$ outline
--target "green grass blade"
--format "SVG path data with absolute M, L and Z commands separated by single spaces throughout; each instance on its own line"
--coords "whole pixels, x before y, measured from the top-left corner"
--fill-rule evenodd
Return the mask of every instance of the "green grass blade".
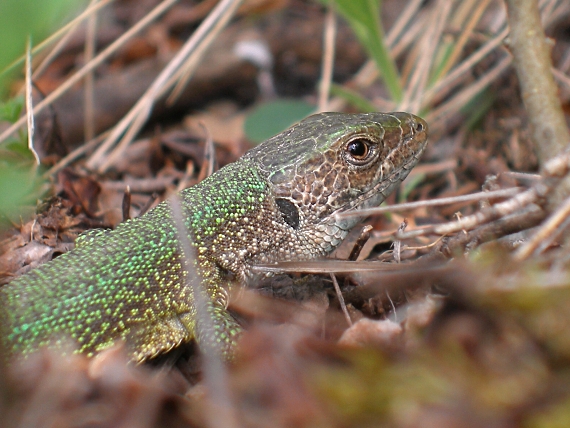
M 372 59 L 374 60 L 393 101 L 398 102 L 402 100 L 403 96 L 403 91 L 399 75 L 395 64 L 385 43 L 384 37 L 384 33 L 380 19 L 380 0 L 321 0 L 328 3 L 332 1 L 337 11 L 345 18 Z

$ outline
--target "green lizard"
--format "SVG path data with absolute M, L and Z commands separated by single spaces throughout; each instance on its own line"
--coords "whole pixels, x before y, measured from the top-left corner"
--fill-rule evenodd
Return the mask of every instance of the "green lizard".
M 324 113 L 311 116 L 258 146 L 200 183 L 181 192 L 180 197 L 185 224 L 196 252 L 195 270 L 209 296 L 208 307 L 215 325 L 215 333 L 204 333 L 198 324 L 187 272 L 182 269 L 181 252 L 169 204 L 165 201 L 139 218 L 126 221 L 113 230 L 96 230 L 80 235 L 73 250 L 21 276 L 0 289 L 3 345 L 9 356 L 27 355 L 43 346 L 60 347 L 71 339 L 78 351 L 91 357 L 120 339 L 125 340 L 131 360 L 138 362 L 154 357 L 193 339 L 202 344 L 208 339 L 229 356 L 241 328 L 226 310 L 229 287 L 247 283 L 253 265 L 288 260 L 306 260 L 327 254 L 339 245 L 359 219 L 336 219 L 336 213 L 379 205 L 416 164 L 426 145 L 427 125 L 422 119 L 407 113 L 379 113 L 357 114 Z

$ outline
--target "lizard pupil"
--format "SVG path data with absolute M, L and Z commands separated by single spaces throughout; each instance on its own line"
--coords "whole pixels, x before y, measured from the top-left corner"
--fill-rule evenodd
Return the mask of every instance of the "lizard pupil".
M 362 139 L 357 139 L 348 143 L 346 151 L 354 158 L 358 160 L 361 160 L 366 158 L 369 152 L 369 146 L 368 142 Z

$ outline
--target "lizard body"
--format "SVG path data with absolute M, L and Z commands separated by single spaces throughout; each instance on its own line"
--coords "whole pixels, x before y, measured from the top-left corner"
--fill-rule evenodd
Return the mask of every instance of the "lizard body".
M 336 248 L 359 219 L 336 219 L 336 213 L 379 205 L 416 164 L 426 145 L 427 125 L 422 119 L 407 113 L 379 113 L 357 114 L 325 113 L 311 116 L 258 146 L 200 183 L 181 192 L 180 197 L 186 227 L 196 251 L 196 272 L 209 297 L 208 306 L 216 327 L 215 337 L 205 337 L 196 321 L 196 313 L 187 274 L 182 267 L 180 247 L 168 202 L 164 202 L 141 217 L 124 222 L 114 230 L 96 230 L 80 235 L 73 250 L 21 276 L 0 289 L 1 324 L 4 347 L 11 356 L 28 354 L 43 346 L 60 347 L 71 338 L 79 352 L 92 356 L 121 339 L 125 341 L 132 361 L 139 362 L 154 357 L 193 339 L 197 341 L 212 340 L 228 355 L 241 328 L 226 310 L 228 288 L 247 281 L 252 265 L 290 260 L 305 260 L 324 255 Z

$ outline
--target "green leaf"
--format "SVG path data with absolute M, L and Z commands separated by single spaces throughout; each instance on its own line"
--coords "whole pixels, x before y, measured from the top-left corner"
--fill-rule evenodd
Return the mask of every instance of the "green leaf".
M 277 134 L 315 111 L 315 106 L 301 100 L 283 99 L 278 100 L 258 105 L 247 117 L 244 126 L 245 133 L 248 139 L 255 143 L 260 143 L 269 138 Z
M 383 80 L 393 100 L 397 102 L 402 100 L 403 96 L 403 92 L 402 87 L 397 69 L 384 40 L 384 33 L 380 19 L 380 0 L 320 0 L 326 3 L 333 3 L 335 8 L 347 21 L 355 33 L 359 40 L 370 56 L 375 62 Z
M 12 222 L 16 221 L 17 216 L 27 210 L 32 212 L 35 207 L 36 201 L 40 194 L 43 181 L 37 173 L 37 168 L 31 168 L 29 166 L 17 166 L 13 164 L 4 164 L 0 169 L 0 229 L 9 224 L 5 221 L 10 218 Z
M 6 102 L 0 103 L 0 121 L 7 121 L 13 123 L 17 121 L 23 109 L 24 100 L 24 96 L 20 96 L 7 100 Z
M 71 0 L 46 0 L 42 1 L 32 0 L 0 0 L 0 99 L 5 93 L 9 78 L 13 76 L 13 72 L 5 74 L 5 69 L 14 61 L 24 53 L 28 37 L 34 42 L 47 36 L 70 10 L 71 5 L 78 6 L 85 3 Z
M 355 91 L 346 88 L 340 85 L 333 84 L 330 91 L 331 95 L 337 96 L 342 98 L 362 112 L 374 112 L 378 110 L 374 106 L 365 98 Z
M 34 41 L 40 40 L 50 34 L 59 22 L 69 13 L 71 5 L 79 6 L 86 1 L 60 0 L 37 1 L 33 0 L 0 0 L 0 100 L 7 93 L 9 82 L 22 63 L 13 63 L 24 54 L 28 40 Z M 27 146 L 26 131 L 21 131 L 18 135 L 0 143 L 0 228 L 9 224 L 6 219 L 14 220 L 27 209 L 29 211 L 34 209 L 36 200 L 40 195 L 43 181 L 35 164 L 35 160 Z M 0 104 L 0 121 L 15 122 L 21 114 L 24 100 L 20 98 L 15 98 Z M 7 69 L 12 63 L 12 69 Z
M 19 223 L 18 216 L 32 214 L 36 205 L 36 201 L 41 195 L 41 191 L 44 181 L 39 174 L 33 154 L 28 148 L 25 133 L 21 133 L 18 138 L 12 138 L 0 143 L 0 229 L 9 226 L 10 222 Z

